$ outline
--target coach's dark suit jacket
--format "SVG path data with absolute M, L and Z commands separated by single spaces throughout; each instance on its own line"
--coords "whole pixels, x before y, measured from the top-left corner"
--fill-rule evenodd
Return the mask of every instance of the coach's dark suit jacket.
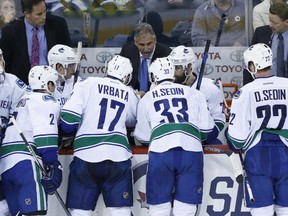
M 271 47 L 272 43 L 271 34 L 272 36 L 272 31 L 269 25 L 264 25 L 266 26 L 263 26 L 256 28 L 250 45 L 252 45 L 258 43 L 264 43 Z M 248 83 L 253 81 L 253 79 L 251 75 L 247 70 L 243 70 L 243 85 L 247 84 Z
M 2 29 L 2 36 L 0 40 L 0 48 L 2 49 L 4 57 L 6 64 L 5 68 L 7 72 L 14 74 L 28 85 L 28 74 L 30 70 L 29 54 L 28 53 L 27 39 L 25 25 L 24 21 L 24 17 L 20 17 L 19 20 L 14 21 Z M 47 14 L 46 19 L 46 23 L 44 27 L 45 31 L 48 52 L 55 44 L 64 44 L 70 46 L 71 42 L 66 21 L 61 17 L 56 16 Z
M 132 78 L 130 85 L 135 89 L 139 90 L 138 71 L 139 71 L 140 63 L 140 56 L 138 48 L 136 46 L 133 41 L 123 45 L 123 46 L 121 50 L 120 55 L 124 57 L 129 58 L 132 64 L 133 69 Z M 163 44 L 157 42 L 156 45 L 156 47 L 153 55 L 151 59 L 151 62 L 153 62 L 156 58 L 161 57 L 165 57 L 169 55 L 172 50 L 171 48 Z M 149 83 L 149 90 L 151 83 Z

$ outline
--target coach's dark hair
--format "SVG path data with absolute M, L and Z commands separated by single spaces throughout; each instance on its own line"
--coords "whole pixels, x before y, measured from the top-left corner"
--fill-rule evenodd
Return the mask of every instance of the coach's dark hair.
M 46 3 L 45 2 L 45 0 L 21 0 L 21 4 L 22 12 L 25 13 L 23 12 L 31 13 L 33 9 L 33 6 L 38 4 L 42 2 Z
M 279 18 L 283 21 L 288 20 L 288 4 L 283 2 L 279 3 L 276 3 L 271 5 L 269 11 L 271 14 L 279 16 Z
M 147 23 L 141 23 L 137 25 L 135 29 L 134 38 L 134 40 L 140 35 L 148 33 L 152 34 L 155 39 L 156 37 L 155 33 L 151 25 Z

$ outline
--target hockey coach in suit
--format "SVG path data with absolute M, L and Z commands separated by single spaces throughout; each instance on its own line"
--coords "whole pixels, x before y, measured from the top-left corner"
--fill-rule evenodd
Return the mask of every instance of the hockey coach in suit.
M 147 73 L 147 77 L 144 78 L 148 81 L 147 85 L 145 89 L 141 89 L 140 82 L 145 82 L 139 75 L 143 69 L 142 65 L 143 61 L 142 61 L 144 57 L 147 61 L 147 68 L 156 58 L 161 57 L 165 57 L 169 55 L 172 50 L 171 48 L 163 44 L 157 42 L 156 36 L 153 29 L 151 25 L 147 23 L 140 23 L 135 29 L 134 41 L 129 42 L 126 44 L 124 44 L 121 50 L 120 55 L 130 59 L 133 68 L 132 77 L 130 84 L 133 88 L 133 89 L 138 90 L 142 92 L 146 92 L 149 90 L 151 83 L 145 78 L 148 78 L 148 70 Z

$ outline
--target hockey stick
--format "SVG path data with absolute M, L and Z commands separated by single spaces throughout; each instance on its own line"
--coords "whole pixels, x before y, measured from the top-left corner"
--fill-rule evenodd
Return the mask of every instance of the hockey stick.
M 226 18 L 226 14 L 224 12 L 221 17 L 220 23 L 219 26 L 217 33 L 217 36 L 215 42 L 215 46 L 214 44 L 215 48 L 217 46 L 219 46 L 219 44 L 223 28 Z
M 76 57 L 76 70 L 74 75 L 74 79 L 73 86 L 74 86 L 78 79 L 80 71 L 80 65 L 82 50 L 82 43 L 80 40 L 78 43 Z
M 226 101 L 224 93 L 223 84 L 221 78 L 218 78 L 217 81 L 219 83 L 219 87 L 221 91 L 222 95 L 224 99 L 224 103 L 228 110 L 230 111 L 231 107 L 229 106 L 228 105 L 227 101 Z
M 208 53 L 211 41 L 209 40 L 207 40 L 206 43 L 203 56 L 200 70 L 198 77 L 198 79 L 196 89 L 199 90 L 201 85 L 202 79 L 204 74 L 205 64 L 206 66 L 206 61 L 208 57 Z
M 13 115 L 11 118 L 11 120 L 12 122 L 15 127 L 15 128 L 19 134 L 26 145 L 34 160 L 36 164 L 37 164 L 41 171 L 44 176 L 48 176 L 48 174 L 42 165 L 37 158 L 37 156 L 34 151 L 32 147 L 27 140 L 18 124 L 15 119 Z M 57 191 L 56 189 L 55 194 L 56 196 L 61 205 L 68 216 L 71 216 L 71 214 L 67 208 L 61 197 Z
M 213 147 L 203 145 L 203 150 L 209 151 L 213 152 L 226 154 L 229 158 L 232 165 L 236 181 L 236 182 L 240 183 L 239 184 L 243 182 L 243 169 L 242 164 L 237 155 L 237 154 L 232 151 L 228 150 L 225 150 Z
M 221 78 L 219 78 L 216 80 L 219 84 L 219 87 L 223 97 L 224 103 L 226 109 L 224 109 L 224 112 L 227 120 L 229 121 L 231 106 L 229 106 L 225 98 L 224 92 L 223 85 Z
M 247 177 L 244 165 L 244 161 L 242 156 L 242 152 L 240 150 L 239 154 L 238 154 L 242 165 L 244 180 L 244 182 L 246 186 L 250 202 L 252 203 L 256 202 L 255 201 L 250 185 L 250 184 Z M 245 191 L 245 188 L 244 189 Z

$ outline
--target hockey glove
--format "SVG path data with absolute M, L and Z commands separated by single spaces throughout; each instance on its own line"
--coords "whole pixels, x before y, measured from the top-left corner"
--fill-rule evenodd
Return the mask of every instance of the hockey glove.
M 49 194 L 53 194 L 61 184 L 62 180 L 62 166 L 58 160 L 54 161 L 53 165 L 47 166 L 45 167 L 47 171 L 48 176 L 43 176 L 41 180 L 41 183 L 44 188 L 45 192 Z

